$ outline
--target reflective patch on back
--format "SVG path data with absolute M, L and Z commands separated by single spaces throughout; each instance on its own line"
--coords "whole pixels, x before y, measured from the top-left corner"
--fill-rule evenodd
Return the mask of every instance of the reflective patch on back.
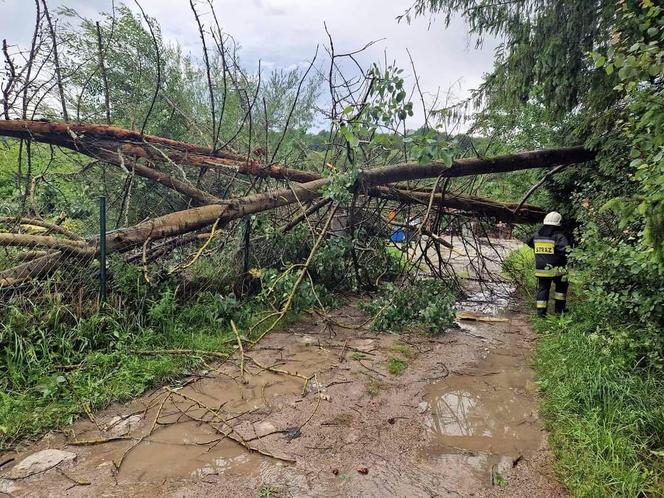
M 534 241 L 534 250 L 535 254 L 539 254 L 552 255 L 555 253 L 555 243 L 547 241 Z

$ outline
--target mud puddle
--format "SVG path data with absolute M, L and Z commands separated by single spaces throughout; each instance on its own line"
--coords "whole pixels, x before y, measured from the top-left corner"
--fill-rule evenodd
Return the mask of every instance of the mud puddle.
M 512 355 L 492 352 L 475 367 L 452 374 L 446 379 L 428 386 L 425 391 L 424 399 L 429 409 L 425 424 L 430 442 L 425 454 L 427 459 L 432 459 L 446 466 L 466 467 L 472 470 L 475 478 L 487 485 L 493 484 L 517 462 L 537 451 L 542 443 L 543 432 L 537 422 L 537 405 L 532 373 L 528 368 L 517 363 Z
M 481 289 L 478 287 L 475 291 L 471 292 L 461 301 L 457 304 L 456 308 L 463 311 L 481 313 L 495 315 L 503 312 L 515 303 L 514 294 L 515 289 L 512 285 L 504 283 L 491 283 L 491 285 L 484 285 Z
M 14 496 L 370 496 L 479 496 L 505 493 L 509 496 L 560 496 L 560 487 L 546 473 L 546 439 L 537 412 L 537 400 L 529 363 L 531 332 L 522 316 L 512 314 L 500 322 L 462 322 L 462 327 L 433 338 L 416 332 L 399 335 L 377 334 L 358 326 L 367 319 L 353 302 L 322 320 L 312 317 L 265 338 L 257 348 L 181 381 L 179 385 L 153 391 L 125 405 L 116 405 L 96 415 L 95 423 L 84 419 L 12 454 L 18 464 L 26 457 L 49 448 L 75 453 L 74 459 L 22 480 L 0 479 L 0 488 Z M 395 357 L 407 364 L 401 375 L 391 375 L 386 365 Z M 1 470 L 5 478 L 16 462 Z
M 325 398 L 325 388 L 319 384 L 318 378 L 333 365 L 333 355 L 315 346 L 313 337 L 305 337 L 287 347 L 266 350 L 244 355 L 241 371 L 237 361 L 226 367 L 227 371 L 219 370 L 220 376 L 207 375 L 169 397 L 160 410 L 157 422 L 159 429 L 127 455 L 117 473 L 117 479 L 126 482 L 161 482 L 180 479 L 200 479 L 209 476 L 242 477 L 274 465 L 284 465 L 278 458 L 270 458 L 244 447 L 259 448 L 261 439 L 265 437 L 280 436 L 287 439 L 299 437 L 302 423 L 295 420 L 292 426 L 279 428 L 265 419 L 274 411 L 283 410 L 287 405 L 296 404 L 306 395 Z M 228 439 L 225 435 L 230 429 L 239 441 Z

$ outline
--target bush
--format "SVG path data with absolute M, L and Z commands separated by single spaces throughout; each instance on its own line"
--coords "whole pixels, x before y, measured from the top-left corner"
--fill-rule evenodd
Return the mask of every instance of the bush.
M 520 295 L 530 304 L 534 304 L 537 285 L 537 280 L 535 276 L 535 259 L 534 252 L 529 246 L 525 246 L 510 253 L 503 263 L 503 271 L 509 279 L 513 281 L 517 286 Z
M 373 300 L 363 305 L 363 309 L 373 317 L 371 326 L 374 330 L 397 332 L 412 326 L 421 326 L 427 333 L 432 334 L 440 333 L 455 325 L 456 314 L 453 307 L 458 297 L 458 293 L 450 283 L 439 280 L 418 280 L 400 287 L 390 284 L 385 284 L 379 296 Z

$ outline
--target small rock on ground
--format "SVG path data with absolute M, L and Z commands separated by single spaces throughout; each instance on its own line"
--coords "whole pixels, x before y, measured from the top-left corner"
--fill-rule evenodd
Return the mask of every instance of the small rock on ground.
M 46 471 L 64 462 L 69 462 L 74 460 L 77 455 L 71 452 L 54 449 L 46 449 L 35 453 L 24 459 L 13 467 L 5 477 L 9 479 L 23 479 Z

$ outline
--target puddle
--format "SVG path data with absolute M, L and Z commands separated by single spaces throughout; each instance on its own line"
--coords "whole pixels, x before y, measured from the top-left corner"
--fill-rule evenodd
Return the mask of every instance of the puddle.
M 175 479 L 199 479 L 208 476 L 234 477 L 251 475 L 282 464 L 274 460 L 249 451 L 230 439 L 225 439 L 209 424 L 196 419 L 214 420 L 205 409 L 185 399 L 174 396 L 164 406 L 159 419 L 160 428 L 128 454 L 123 463 L 119 477 L 124 482 L 159 482 Z M 271 412 L 300 399 L 304 386 L 304 378 L 263 370 L 246 357 L 244 381 L 236 370 L 233 375 L 204 379 L 182 389 L 181 394 L 198 401 L 218 412 L 226 419 L 257 414 L 262 421 L 234 422 L 245 440 L 253 440 L 251 445 L 260 446 L 261 442 L 256 439 L 283 428 L 267 421 Z M 262 365 L 307 377 L 314 374 L 318 377 L 332 364 L 329 352 L 307 343 L 296 343 L 275 355 L 273 350 L 264 355 L 257 351 L 251 355 Z M 319 388 L 314 378 L 307 383 L 307 393 L 317 392 Z M 227 426 L 217 420 L 215 424 L 224 430 Z M 273 438 L 284 438 L 283 434 L 272 434 Z M 270 358 L 263 361 L 262 355 Z
M 498 470 L 511 468 L 513 461 L 520 456 L 525 456 L 537 450 L 542 443 L 543 435 L 537 416 L 537 405 L 532 372 L 523 363 L 523 359 L 498 352 L 492 352 L 475 366 L 454 373 L 445 379 L 428 386 L 423 400 L 428 404 L 428 414 L 425 425 L 430 440 L 425 456 L 441 465 L 463 468 L 484 484 Z
M 458 303 L 456 307 L 459 310 L 495 315 L 508 308 L 514 297 L 515 288 L 512 284 L 498 283 L 487 283 L 482 290 L 470 293 L 466 298 Z
M 145 441 L 130 453 L 123 464 L 120 479 L 126 481 L 160 482 L 166 479 L 183 478 L 201 478 L 211 475 L 231 476 L 251 473 L 263 463 L 262 458 L 246 451 L 230 440 L 221 441 L 214 446 L 204 444 L 220 437 L 212 430 L 205 430 L 205 426 L 197 427 L 196 422 L 186 422 L 167 427 L 156 433 L 150 441 Z

